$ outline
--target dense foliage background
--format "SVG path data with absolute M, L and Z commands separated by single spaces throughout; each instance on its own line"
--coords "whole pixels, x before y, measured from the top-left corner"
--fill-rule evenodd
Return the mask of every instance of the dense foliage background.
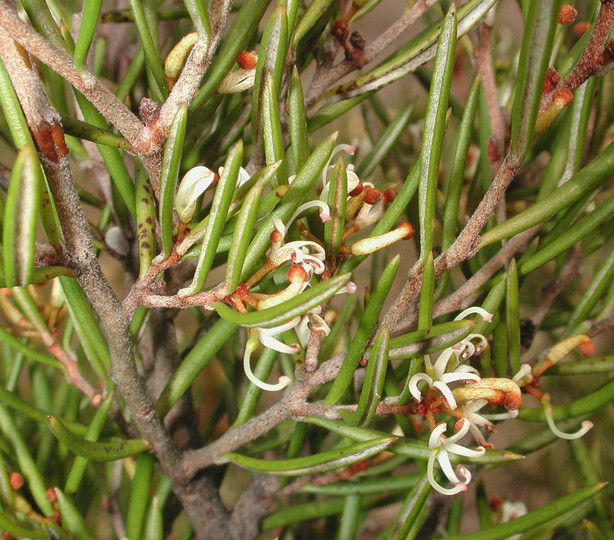
M 282 0 L 86 1 L 0 0 L 0 145 L 1 284 L 0 305 L 0 527 L 4 538 L 248 539 L 377 538 L 614 538 L 609 481 L 612 477 L 614 276 L 613 224 L 614 118 L 614 0 L 580 0 L 572 6 L 557 0 Z

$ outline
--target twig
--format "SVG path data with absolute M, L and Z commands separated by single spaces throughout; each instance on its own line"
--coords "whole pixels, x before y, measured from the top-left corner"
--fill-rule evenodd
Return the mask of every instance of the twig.
M 364 49 L 359 62 L 353 57 L 348 58 L 333 67 L 325 66 L 317 69 L 305 100 L 307 109 L 311 109 L 316 102 L 330 86 L 354 70 L 362 67 L 370 62 L 375 58 L 388 46 L 393 42 L 435 2 L 435 0 L 419 0 L 407 13 L 391 26 L 370 45 Z

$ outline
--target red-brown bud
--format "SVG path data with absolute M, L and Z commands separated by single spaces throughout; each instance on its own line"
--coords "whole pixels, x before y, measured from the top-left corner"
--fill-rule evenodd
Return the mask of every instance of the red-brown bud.
M 562 25 L 568 25 L 574 22 L 578 12 L 573 6 L 568 4 L 561 5 L 558 15 L 558 23 Z
M 9 475 L 9 483 L 12 489 L 15 491 L 19 490 L 24 484 L 24 479 L 23 477 L 20 473 L 14 472 Z
M 242 69 L 251 70 L 256 68 L 257 61 L 257 57 L 249 51 L 243 51 L 238 55 L 237 59 L 237 63 Z
M 291 266 L 288 272 L 288 279 L 290 283 L 303 283 L 309 278 L 306 271 L 301 264 L 297 264 Z
M 379 199 L 381 195 L 381 194 L 378 189 L 372 188 L 367 188 L 364 192 L 364 196 L 363 201 L 368 204 L 372 205 L 376 203 Z
M 572 30 L 575 36 L 579 38 L 580 37 L 589 29 L 591 23 L 587 22 L 583 21 L 584 22 L 579 22 L 574 25 Z
M 282 233 L 278 230 L 276 229 L 270 233 L 270 240 L 272 243 L 276 243 L 280 242 L 283 238 L 284 237 Z
M 381 193 L 386 203 L 390 203 L 393 202 L 397 195 L 397 191 L 394 189 L 390 188 Z
M 57 494 L 55 488 L 50 488 L 46 490 L 45 494 L 48 501 L 52 503 L 52 504 L 57 502 Z
M 591 338 L 587 338 L 578 344 L 578 349 L 582 356 L 589 357 L 595 355 L 595 346 L 590 339 Z

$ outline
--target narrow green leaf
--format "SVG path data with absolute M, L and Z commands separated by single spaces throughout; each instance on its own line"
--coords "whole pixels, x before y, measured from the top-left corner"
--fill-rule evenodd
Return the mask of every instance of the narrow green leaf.
M 343 235 L 345 230 L 345 221 L 348 189 L 347 172 L 342 158 L 339 158 L 330 175 L 330 181 L 328 187 L 328 204 L 331 211 L 331 219 L 324 224 L 324 242 L 326 249 L 327 262 L 332 269 L 337 265 L 337 259 L 343 239 Z
M 164 257 L 168 257 L 173 247 L 173 219 L 177 184 L 181 161 L 188 115 L 186 106 L 181 106 L 177 112 L 171 126 L 164 150 L 162 164 L 159 203 L 159 217 L 162 246 Z
M 403 540 L 407 539 L 410 532 L 422 512 L 431 489 L 428 479 L 425 474 L 423 477 L 408 494 L 392 525 L 391 540 Z M 408 537 L 413 539 L 413 536 Z
M 564 331 L 563 337 L 568 337 L 573 334 L 580 324 L 589 318 L 592 310 L 614 280 L 614 248 L 607 255 L 605 259 L 597 268 L 589 284 L 583 293 L 581 298 L 576 304 L 571 314 Z
M 600 226 L 610 220 L 614 217 L 614 194 L 596 206 L 597 207 L 579 221 L 574 224 L 563 234 L 558 236 L 550 243 L 545 247 L 518 264 L 518 270 L 521 275 L 525 275 L 552 260 L 575 244 L 583 239 Z
M 283 476 L 298 476 L 323 472 L 350 465 L 368 458 L 379 453 L 395 443 L 396 437 L 387 436 L 349 445 L 345 447 L 304 457 L 275 461 L 250 457 L 232 453 L 221 456 L 220 461 L 230 461 L 241 467 L 263 474 L 267 474 Z
M 355 480 L 351 482 L 343 481 L 320 485 L 314 484 L 308 484 L 302 487 L 299 491 L 302 493 L 311 493 L 332 496 L 345 496 L 353 494 L 360 494 L 364 495 L 398 491 L 406 491 L 415 486 L 420 476 L 415 473 L 394 476 L 376 477 L 360 480 Z
M 337 536 L 337 540 L 355 540 L 361 521 L 360 517 L 361 511 L 362 496 L 358 494 L 351 494 L 346 497 L 346 501 L 340 517 L 340 522 Z
M 614 355 L 609 355 L 609 356 L 585 359 L 578 361 L 559 363 L 549 368 L 545 375 L 572 375 L 598 373 L 607 373 L 614 372 Z
M 96 442 L 101 434 L 103 427 L 108 417 L 109 412 L 113 399 L 112 395 L 105 399 L 96 411 L 88 427 L 84 437 L 86 441 Z M 87 465 L 89 460 L 80 456 L 76 456 L 66 480 L 65 489 L 66 493 L 70 495 L 75 494 L 79 488 Z
M 228 260 L 225 280 L 228 285 L 229 291 L 234 291 L 239 283 L 243 270 L 243 266 L 249 245 L 252 238 L 254 226 L 256 221 L 258 210 L 258 203 L 262 196 L 262 177 L 257 182 L 250 190 L 246 196 L 236 221 L 236 225 L 233 234 L 232 243 L 228 255 Z
M 248 327 L 274 326 L 306 312 L 323 303 L 344 287 L 350 280 L 350 274 L 343 274 L 321 282 L 307 289 L 297 296 L 272 307 L 247 313 L 240 313 L 220 302 L 216 302 L 214 306 L 221 318 L 235 324 Z
M 584 488 L 563 497 L 523 516 L 514 519 L 510 521 L 479 532 L 455 536 L 446 537 L 450 540 L 503 540 L 520 533 L 533 531 L 541 525 L 560 519 L 563 515 L 573 512 L 578 506 L 596 496 L 607 484 L 604 483 Z
M 97 29 L 102 7 L 102 0 L 84 0 L 78 37 L 75 45 L 74 60 L 76 69 L 80 71 L 84 63 L 87 59 L 88 52 Z
M 574 175 L 569 181 L 551 193 L 549 197 L 535 204 L 528 209 L 485 232 L 481 238 L 480 249 L 493 243 L 512 236 L 545 221 L 585 195 L 591 192 L 608 179 L 614 172 L 614 143 L 610 143 L 606 149 L 588 164 Z
M 150 490 L 156 462 L 152 454 L 141 454 L 137 457 L 134 476 L 131 483 L 130 496 L 130 501 L 128 507 L 126 523 L 126 533 L 128 538 L 138 539 L 141 538 L 141 534 L 145 520 L 147 508 L 150 497 Z
M 274 186 L 286 183 L 287 175 L 284 159 L 285 155 L 285 150 L 278 106 L 277 89 L 272 75 L 265 72 L 262 81 L 260 108 L 261 115 L 262 135 L 264 146 L 265 162 L 268 165 L 282 161 L 273 181 Z
M 377 336 L 373 346 L 366 373 L 357 408 L 351 420 L 351 424 L 363 427 L 367 427 L 371 422 L 376 413 L 377 407 L 381 400 L 388 363 L 388 357 L 390 341 L 389 333 L 387 329 L 383 329 Z
M 136 218 L 137 236 L 139 255 L 139 277 L 141 278 L 146 274 L 150 267 L 156 252 L 155 219 L 155 196 L 147 174 L 143 167 L 139 164 L 136 169 L 135 177 L 136 181 Z
M 525 32 L 523 38 L 519 64 L 514 91 L 515 98 L 512 110 L 512 120 L 511 124 L 512 136 L 511 148 L 513 153 L 520 161 L 527 152 L 533 139 L 538 109 L 541 98 L 544 80 L 551 54 L 557 21 L 558 9 L 560 2 L 556 0 L 544 0 L 539 2 L 527 2 L 523 4 Z
M 30 453 L 29 444 L 22 438 L 22 431 L 18 428 L 13 419 L 4 406 L 0 404 L 0 428 L 6 441 L 9 441 L 13 449 L 15 458 L 24 477 L 35 501 L 45 516 L 49 516 L 53 515 L 53 507 L 46 497 L 46 486 L 42 476 Z
M 52 434 L 65 446 L 72 452 L 77 455 L 92 461 L 112 461 L 121 459 L 145 452 L 150 450 L 150 444 L 146 441 L 142 439 L 133 439 L 118 441 L 98 442 L 88 441 L 72 432 L 65 424 L 56 417 L 52 416 L 47 416 L 47 425 Z
M 512 259 L 509 264 L 506 277 L 506 321 L 509 364 L 512 373 L 517 373 L 520 369 L 521 343 L 520 328 L 519 295 L 518 271 L 515 259 Z
M 461 320 L 443 323 L 392 338 L 391 343 L 391 348 L 395 349 L 414 344 L 441 336 L 446 341 L 450 341 L 454 340 L 459 341 L 470 333 L 475 332 L 476 321 L 470 320 Z
M 97 376 L 103 381 L 107 387 L 112 384 L 108 374 L 111 368 L 111 359 L 107 343 L 98 323 L 98 320 L 85 294 L 75 278 L 61 277 L 60 282 L 68 310 L 86 355 Z
M 187 354 L 168 381 L 157 402 L 156 408 L 160 416 L 165 416 L 172 407 L 186 391 L 200 372 L 211 360 L 223 346 L 237 332 L 238 326 L 223 320 L 218 320 Z
M 420 295 L 420 301 L 418 323 L 418 330 L 428 329 L 432 324 L 434 301 L 434 295 L 435 275 L 434 260 L 432 252 L 429 252 L 424 262 L 422 287 Z
M 94 539 L 93 535 L 88 529 L 82 516 L 69 495 L 65 494 L 60 488 L 56 487 L 54 489 L 60 514 L 62 526 L 76 538 L 85 540 Z
M 122 136 L 104 128 L 87 123 L 67 115 L 61 115 L 62 126 L 66 134 L 80 139 L 84 139 L 95 143 L 111 147 L 120 150 L 124 150 L 133 151 L 132 147 Z
M 211 34 L 211 28 L 206 5 L 204 0 L 184 0 L 184 3 L 195 27 L 201 39 L 206 39 L 208 40 Z M 158 12 L 158 18 L 160 18 L 160 14 Z
M 11 287 L 17 285 L 26 286 L 32 282 L 34 270 L 34 263 L 36 247 L 36 229 L 40 205 L 40 194 L 43 181 L 42 173 L 36 152 L 32 144 L 28 144 L 20 151 L 12 173 L 6 201 L 3 226 L 4 268 L 7 286 Z
M 387 265 L 382 272 L 380 279 L 368 302 L 356 332 L 349 347 L 343 364 L 325 400 L 329 404 L 334 404 L 340 401 L 352 380 L 356 369 L 367 348 L 384 302 L 393 284 L 400 262 L 400 256 L 396 255 Z
M 294 164 L 295 172 L 301 169 L 308 157 L 309 153 L 309 144 L 307 130 L 307 121 L 304 103 L 304 97 L 301 80 L 298 70 L 295 65 L 291 77 L 288 98 L 288 118 L 290 143 Z
M 42 528 L 37 530 L 28 529 L 20 525 L 13 522 L 6 514 L 5 510 L 0 510 L 0 528 L 15 537 L 20 538 L 24 538 L 39 539 L 44 537 L 43 534 Z
M 433 248 L 435 225 L 435 215 L 436 195 L 439 177 L 439 164 L 443 139 L 445 133 L 446 115 L 455 56 L 457 27 L 456 9 L 453 3 L 444 20 L 438 43 L 432 80 L 427 107 L 420 159 L 421 179 L 418 190 L 419 203 L 420 235 L 420 259 L 423 265 Z
M 328 12 L 329 8 L 334 1 L 335 0 L 315 0 L 310 3 L 300 20 L 294 31 L 292 38 L 292 48 L 296 51 L 299 43 L 302 39 L 318 22 L 321 17 Z
M 156 43 L 152 35 L 152 30 L 147 19 L 145 10 L 141 0 L 128 0 L 134 16 L 135 24 L 141 40 L 142 46 L 147 62 L 147 66 L 151 71 L 155 83 L 154 89 L 159 93 L 162 98 L 168 97 L 168 89 L 164 75 L 163 63 L 161 57 L 159 43 Z M 157 34 L 157 26 L 155 30 Z
M 243 141 L 238 141 L 229 152 L 217 186 L 209 214 L 209 218 L 202 242 L 202 247 L 193 280 L 189 287 L 180 290 L 178 294 L 183 297 L 192 295 L 202 290 L 212 265 L 228 214 L 228 210 L 232 201 L 236 186 L 243 155 Z

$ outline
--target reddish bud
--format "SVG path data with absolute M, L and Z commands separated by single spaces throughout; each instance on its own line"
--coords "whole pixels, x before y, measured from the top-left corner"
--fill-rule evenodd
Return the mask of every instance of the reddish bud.
M 334 37 L 341 42 L 345 41 L 349 32 L 347 23 L 340 19 L 333 23 L 332 29 L 332 33 Z
M 256 68 L 257 61 L 257 57 L 252 53 L 247 51 L 243 51 L 238 55 L 237 59 L 237 63 L 242 69 L 251 70 Z
M 50 488 L 46 490 L 45 494 L 48 501 L 52 503 L 52 504 L 57 502 L 57 494 L 55 488 Z
M 368 361 L 366 359 L 362 359 L 359 361 L 359 365 L 362 367 L 364 367 L 368 365 Z
M 388 189 L 381 193 L 386 203 L 390 203 L 393 202 L 396 197 L 397 193 L 397 191 L 396 190 L 391 188 L 392 189 Z
M 364 192 L 364 197 L 363 199 L 365 203 L 372 205 L 376 203 L 379 199 L 381 195 L 381 194 L 378 189 L 372 188 L 367 188 Z
M 270 233 L 270 240 L 272 243 L 276 243 L 280 242 L 283 238 L 283 234 L 278 230 L 276 229 Z
M 562 25 L 568 25 L 574 22 L 578 12 L 574 7 L 568 4 L 561 5 L 558 15 L 558 23 Z
M 295 265 L 291 266 L 288 272 L 288 279 L 290 283 L 303 283 L 307 280 L 308 276 L 306 271 L 300 263 Z
M 590 25 L 590 23 L 586 22 L 579 22 L 574 25 L 572 30 L 575 36 L 579 38 L 580 37 L 589 29 Z
M 548 94 L 554 90 L 560 79 L 560 76 L 557 71 L 553 68 L 549 67 L 546 73 L 543 90 L 543 94 Z
M 24 479 L 23 477 L 20 473 L 14 472 L 9 475 L 9 483 L 12 489 L 15 491 L 19 490 L 24 484 Z
M 589 357 L 595 355 L 595 346 L 591 340 L 587 338 L 578 345 L 578 349 L 582 356 Z

